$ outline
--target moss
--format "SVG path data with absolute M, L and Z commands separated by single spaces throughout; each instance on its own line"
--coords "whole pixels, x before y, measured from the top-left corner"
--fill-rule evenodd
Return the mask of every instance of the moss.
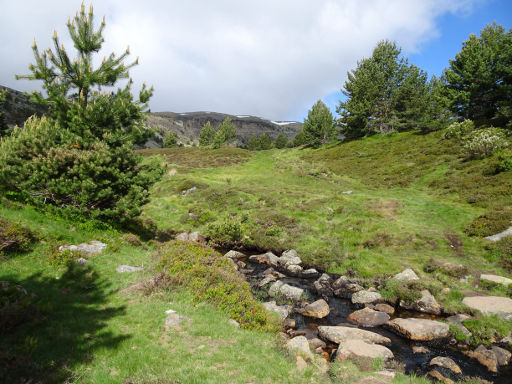
M 160 255 L 159 268 L 168 275 L 175 286 L 189 289 L 193 293 L 195 300 L 208 302 L 225 311 L 233 319 L 239 322 L 242 327 L 250 329 L 275 330 L 279 327 L 274 319 L 270 317 L 262 306 L 253 298 L 249 285 L 237 272 L 229 259 L 223 257 L 217 252 L 211 248 L 201 244 L 176 241 L 168 242 L 161 250 Z

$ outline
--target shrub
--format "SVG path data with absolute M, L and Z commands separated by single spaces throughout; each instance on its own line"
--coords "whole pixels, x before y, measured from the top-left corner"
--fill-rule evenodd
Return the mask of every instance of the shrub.
M 404 300 L 406 302 L 413 302 L 422 297 L 420 291 L 424 288 L 420 283 L 414 282 L 405 282 L 394 279 L 390 279 L 386 281 L 384 289 L 380 291 L 380 292 L 384 298 L 392 302 L 396 302 L 400 300 Z
M 56 248 L 49 254 L 48 260 L 51 265 L 58 266 L 68 266 L 72 262 L 77 259 L 81 257 L 81 252 L 74 250 L 69 250 L 69 249 L 61 251 Z
M 484 237 L 493 235 L 501 232 L 507 229 L 512 224 L 512 210 L 504 208 L 500 209 L 489 211 L 475 218 L 471 224 L 465 229 L 465 233 L 471 236 L 479 236 Z
M 234 268 L 231 261 L 208 246 L 196 243 L 173 241 L 168 243 L 161 249 L 158 267 L 166 274 L 175 286 L 188 289 L 193 293 L 195 301 L 206 301 L 226 312 L 230 317 L 240 323 L 243 328 L 267 330 L 277 330 L 277 324 L 266 312 L 264 308 L 253 298 L 249 285 L 238 273 Z
M 24 227 L 17 223 L 11 223 L 5 220 L 0 219 L 0 255 L 5 252 L 28 251 L 30 248 L 31 244 L 36 238 L 35 234 L 29 229 Z
M 496 171 L 497 173 L 501 172 L 512 171 L 512 150 L 510 149 L 504 149 L 506 150 L 499 151 L 496 158 L 497 160 Z
M 470 341 L 472 345 L 486 344 L 487 345 L 491 344 L 492 340 L 501 337 L 509 335 L 512 330 L 512 322 L 499 318 L 496 314 L 491 316 L 479 316 L 462 322 L 464 325 L 472 334 Z
M 165 148 L 169 148 L 176 147 L 178 144 L 178 140 L 175 133 L 171 131 L 169 131 L 165 136 L 164 140 L 163 145 Z
M 244 232 L 242 226 L 240 222 L 230 217 L 225 219 L 220 223 L 214 223 L 208 226 L 207 233 L 208 231 L 208 236 L 217 241 L 238 241 L 242 239 Z
M 461 139 L 466 136 L 475 129 L 474 123 L 470 120 L 467 119 L 461 122 L 455 122 L 449 125 L 443 134 L 443 139 Z
M 7 332 L 21 323 L 29 320 L 33 318 L 36 310 L 32 296 L 28 294 L 24 288 L 6 281 L 0 281 L 0 333 Z
M 479 130 L 473 132 L 467 136 L 463 143 L 463 152 L 467 158 L 478 159 L 482 159 L 491 156 L 496 152 L 505 148 L 509 145 L 503 130 L 493 127 Z

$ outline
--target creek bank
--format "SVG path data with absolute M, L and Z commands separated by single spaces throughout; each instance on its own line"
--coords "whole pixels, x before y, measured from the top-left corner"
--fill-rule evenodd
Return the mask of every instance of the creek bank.
M 296 252 L 287 252 L 280 256 L 271 252 L 260 254 L 248 254 L 243 258 L 239 249 L 237 253 L 225 254 L 232 259 L 253 289 L 253 293 L 263 301 L 271 300 L 263 304 L 267 309 L 279 312 L 288 338 L 304 337 L 308 341 L 310 351 L 331 361 L 363 357 L 363 350 L 367 350 L 368 357 L 377 356 L 385 361 L 395 361 L 403 365 L 406 373 L 444 377 L 448 380 L 466 377 L 480 377 L 496 384 L 512 383 L 512 368 L 508 365 L 498 366 L 497 371 L 489 371 L 483 363 L 468 354 L 468 346 L 453 339 L 447 321 L 461 324 L 466 318 L 462 315 L 456 315 L 446 320 L 442 315 L 442 308 L 429 291 L 424 291 L 415 303 L 388 303 L 378 292 L 385 284 L 385 280 L 364 280 L 318 272 L 321 268 L 315 268 L 313 273 L 305 273 L 313 269 L 302 263 Z M 437 357 L 450 359 L 461 371 L 460 375 L 441 365 L 441 359 L 435 360 L 432 366 L 428 364 Z M 416 280 L 417 275 L 411 270 L 399 275 L 402 280 Z M 360 329 L 372 324 L 374 316 L 377 320 L 371 331 Z M 322 310 L 316 309 L 317 316 L 311 316 L 311 309 L 319 306 Z M 509 351 L 503 348 L 505 358 Z M 305 346 L 301 338 L 300 346 Z

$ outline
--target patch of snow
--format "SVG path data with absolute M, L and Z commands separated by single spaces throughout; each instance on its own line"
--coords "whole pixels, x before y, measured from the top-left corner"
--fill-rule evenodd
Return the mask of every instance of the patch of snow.
M 180 113 L 180 115 L 184 116 L 188 114 L 186 113 Z
M 235 117 L 240 118 L 247 118 L 251 116 L 246 115 L 238 115 Z
M 298 122 L 292 121 L 280 122 L 274 121 L 270 121 L 274 124 L 282 126 L 283 125 L 287 125 L 296 123 Z

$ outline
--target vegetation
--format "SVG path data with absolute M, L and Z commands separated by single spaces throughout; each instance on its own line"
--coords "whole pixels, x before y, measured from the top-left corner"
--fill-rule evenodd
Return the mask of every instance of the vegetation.
M 212 148 L 217 149 L 225 145 L 228 145 L 234 141 L 236 137 L 236 127 L 231 121 L 229 117 L 227 117 L 219 126 L 212 143 Z
M 280 133 L 276 139 L 274 143 L 275 148 L 280 149 L 286 148 L 288 145 L 288 140 L 286 136 L 284 134 Z
M 199 138 L 199 145 L 203 147 L 208 147 L 208 146 L 212 145 L 215 137 L 215 131 L 211 125 L 209 121 L 203 126 L 203 127 L 200 133 Z
M 128 77 L 128 71 L 137 61 L 128 65 L 122 64 L 129 51 L 118 57 L 112 54 L 100 64 L 99 68 L 93 69 L 93 55 L 102 47 L 104 22 L 94 31 L 92 6 L 87 15 L 83 5 L 81 11 L 67 24 L 69 33 L 78 54 L 72 62 L 55 32 L 53 38 L 55 52 L 49 49 L 40 53 L 35 43 L 33 47 L 36 64 L 29 67 L 33 74 L 17 77 L 43 81 L 43 88 L 48 96 L 44 99 L 40 93 L 34 93 L 36 99 L 49 105 L 52 117 L 32 118 L 21 128 L 0 143 L 0 189 L 16 198 L 39 206 L 52 205 L 65 209 L 68 214 L 75 214 L 119 222 L 133 219 L 141 213 L 140 206 L 148 200 L 148 188 L 162 175 L 157 163 L 142 165 L 132 151 L 133 143 L 144 137 L 142 126 L 144 119 L 143 111 L 152 93 L 144 85 L 136 102 L 130 93 L 131 79 L 125 88 L 109 94 L 99 92 L 101 87 L 114 85 L 119 79 Z
M 311 146 L 316 147 L 328 143 L 336 138 L 336 131 L 332 114 L 326 105 L 319 99 L 308 112 L 308 115 L 304 122 L 302 130 L 304 137 L 304 141 Z
M 248 149 L 252 151 L 265 150 L 271 149 L 272 147 L 272 142 L 270 136 L 266 133 L 263 134 L 258 136 L 259 135 L 254 135 L 249 138 L 248 143 Z
M 0 257 L 6 253 L 21 252 L 30 250 L 31 245 L 36 238 L 36 235 L 29 229 L 24 227 L 18 223 L 13 223 L 0 218 Z
M 6 98 L 7 92 L 5 89 L 4 91 L 0 91 L 0 137 L 8 135 L 10 132 L 10 130 L 5 121 L 5 117 L 3 112 L 1 110 Z
M 167 132 L 164 139 L 163 146 L 165 148 L 170 148 L 178 146 L 178 141 L 177 137 L 175 133 L 171 131 L 170 131 L 168 132 Z

